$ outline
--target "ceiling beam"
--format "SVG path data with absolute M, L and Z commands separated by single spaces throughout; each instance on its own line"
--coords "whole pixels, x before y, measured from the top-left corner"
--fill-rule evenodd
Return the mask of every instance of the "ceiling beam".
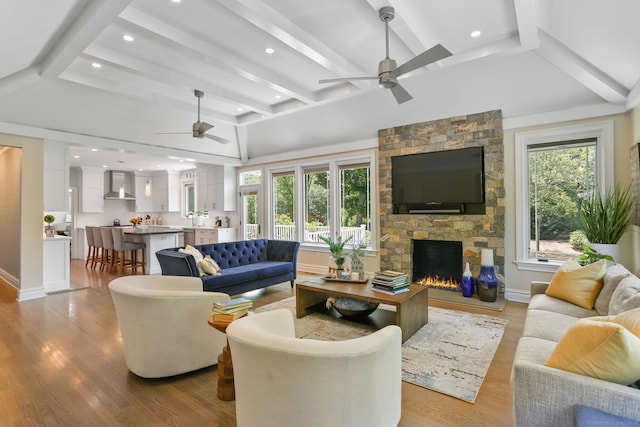
M 205 92 L 209 98 L 215 99 L 241 106 L 264 115 L 273 115 L 273 110 L 271 106 L 256 101 L 243 95 L 223 87 L 198 78 L 182 71 L 178 71 L 172 68 L 136 58 L 132 56 L 94 43 L 85 50 L 86 56 L 95 59 L 132 74 L 147 78 L 163 84 L 168 84 L 185 89 L 187 92 L 196 88 Z
M 195 115 L 196 109 L 195 102 L 189 103 L 179 101 L 161 94 L 151 92 L 119 82 L 115 82 L 102 78 L 97 77 L 93 74 L 89 74 L 68 70 L 63 73 L 60 78 L 79 84 L 88 86 L 127 97 L 163 105 L 185 111 L 192 111 Z M 207 116 L 216 120 L 233 125 L 238 123 L 235 116 L 221 113 L 205 108 L 200 109 L 206 112 Z
M 626 107 L 628 110 L 632 109 L 637 106 L 640 102 L 640 80 L 638 80 L 629 93 L 629 94 L 626 101 Z
M 262 0 L 217 0 L 218 3 L 264 32 L 288 46 L 324 68 L 338 76 L 347 76 L 352 75 L 359 76 L 368 74 L 355 65 L 348 59 L 337 54 L 331 49 L 272 8 Z M 354 85 L 361 88 L 370 88 L 371 84 L 360 81 L 353 81 Z
M 17 90 L 24 88 L 36 82 L 41 80 L 40 71 L 39 67 L 32 66 L 16 72 L 0 79 L 0 96 L 6 95 Z
M 514 5 L 520 43 L 522 48 L 526 50 L 536 49 L 540 43 L 538 35 L 538 9 L 536 0 L 514 0 Z
M 607 101 L 616 104 L 622 104 L 626 102 L 628 91 L 625 87 L 584 59 L 541 29 L 539 29 L 539 34 L 541 42 L 540 46 L 534 52 L 598 95 Z
M 175 43 L 198 54 L 201 60 L 216 64 L 217 67 L 240 76 L 246 79 L 272 89 L 287 96 L 298 99 L 306 103 L 315 103 L 315 94 L 287 80 L 280 75 L 266 71 L 261 67 L 229 53 L 167 23 L 133 7 L 128 7 L 119 17 L 143 29 Z
M 43 59 L 41 73 L 42 77 L 58 77 L 106 27 L 130 4 L 132 0 L 110 0 L 108 1 L 89 1 L 79 15 L 70 25 Z

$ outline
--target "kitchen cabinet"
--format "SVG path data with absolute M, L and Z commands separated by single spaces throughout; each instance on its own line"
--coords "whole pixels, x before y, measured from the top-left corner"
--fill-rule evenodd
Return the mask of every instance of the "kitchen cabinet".
M 212 229 L 195 229 L 195 244 L 198 245 L 213 243 L 217 243 L 228 242 L 237 240 L 237 228 L 214 228 Z
M 44 146 L 44 211 L 69 211 L 69 166 L 68 145 L 57 141 L 46 140 Z
M 236 200 L 236 171 L 235 167 L 229 166 L 218 166 L 211 168 L 198 170 L 197 199 L 197 204 L 198 210 L 211 211 L 235 211 L 237 203 Z
M 43 248 L 43 283 L 45 292 L 54 292 L 70 288 L 70 244 L 71 238 L 66 236 L 58 236 L 51 238 L 45 238 Z
M 168 171 L 163 171 L 154 174 L 152 184 L 152 204 L 154 212 L 180 212 L 180 177 L 178 172 Z
M 79 179 L 81 191 L 80 198 L 80 210 L 83 212 L 104 212 L 104 171 L 102 168 L 88 167 L 81 167 Z
M 135 178 L 135 197 L 136 195 L 135 210 L 137 212 L 150 212 L 154 211 L 153 198 L 151 189 L 153 188 L 152 177 L 151 175 L 141 175 L 136 173 Z M 149 192 L 147 196 L 147 186 L 149 186 Z

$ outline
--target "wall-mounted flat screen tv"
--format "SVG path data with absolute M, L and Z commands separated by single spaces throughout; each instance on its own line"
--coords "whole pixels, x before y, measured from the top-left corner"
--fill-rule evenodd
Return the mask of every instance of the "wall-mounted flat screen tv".
M 475 204 L 484 202 L 484 164 L 483 147 L 473 147 L 469 148 L 416 154 L 392 157 L 392 201 L 395 207 L 399 206 L 453 204 Z

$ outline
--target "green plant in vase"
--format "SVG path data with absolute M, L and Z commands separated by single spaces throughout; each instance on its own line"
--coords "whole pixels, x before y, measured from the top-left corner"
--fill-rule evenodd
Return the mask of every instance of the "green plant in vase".
M 46 214 L 43 219 L 47 224 L 46 230 L 46 234 L 49 238 L 53 236 L 53 230 L 51 224 L 56 221 L 55 220 L 55 216 L 50 214 Z
M 329 245 L 330 252 L 334 258 L 337 270 L 343 270 L 346 257 L 344 250 L 344 246 L 350 241 L 353 236 L 350 236 L 343 240 L 341 235 L 335 242 L 329 238 L 321 236 L 318 236 L 318 238 Z

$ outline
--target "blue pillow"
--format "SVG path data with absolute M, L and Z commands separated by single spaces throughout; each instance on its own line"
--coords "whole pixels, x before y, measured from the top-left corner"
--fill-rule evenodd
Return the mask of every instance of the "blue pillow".
M 575 410 L 575 426 L 578 427 L 603 427 L 601 426 L 614 427 L 622 426 L 629 427 L 640 427 L 640 421 L 635 421 L 622 417 L 614 415 L 592 408 L 581 405 L 576 405 Z

